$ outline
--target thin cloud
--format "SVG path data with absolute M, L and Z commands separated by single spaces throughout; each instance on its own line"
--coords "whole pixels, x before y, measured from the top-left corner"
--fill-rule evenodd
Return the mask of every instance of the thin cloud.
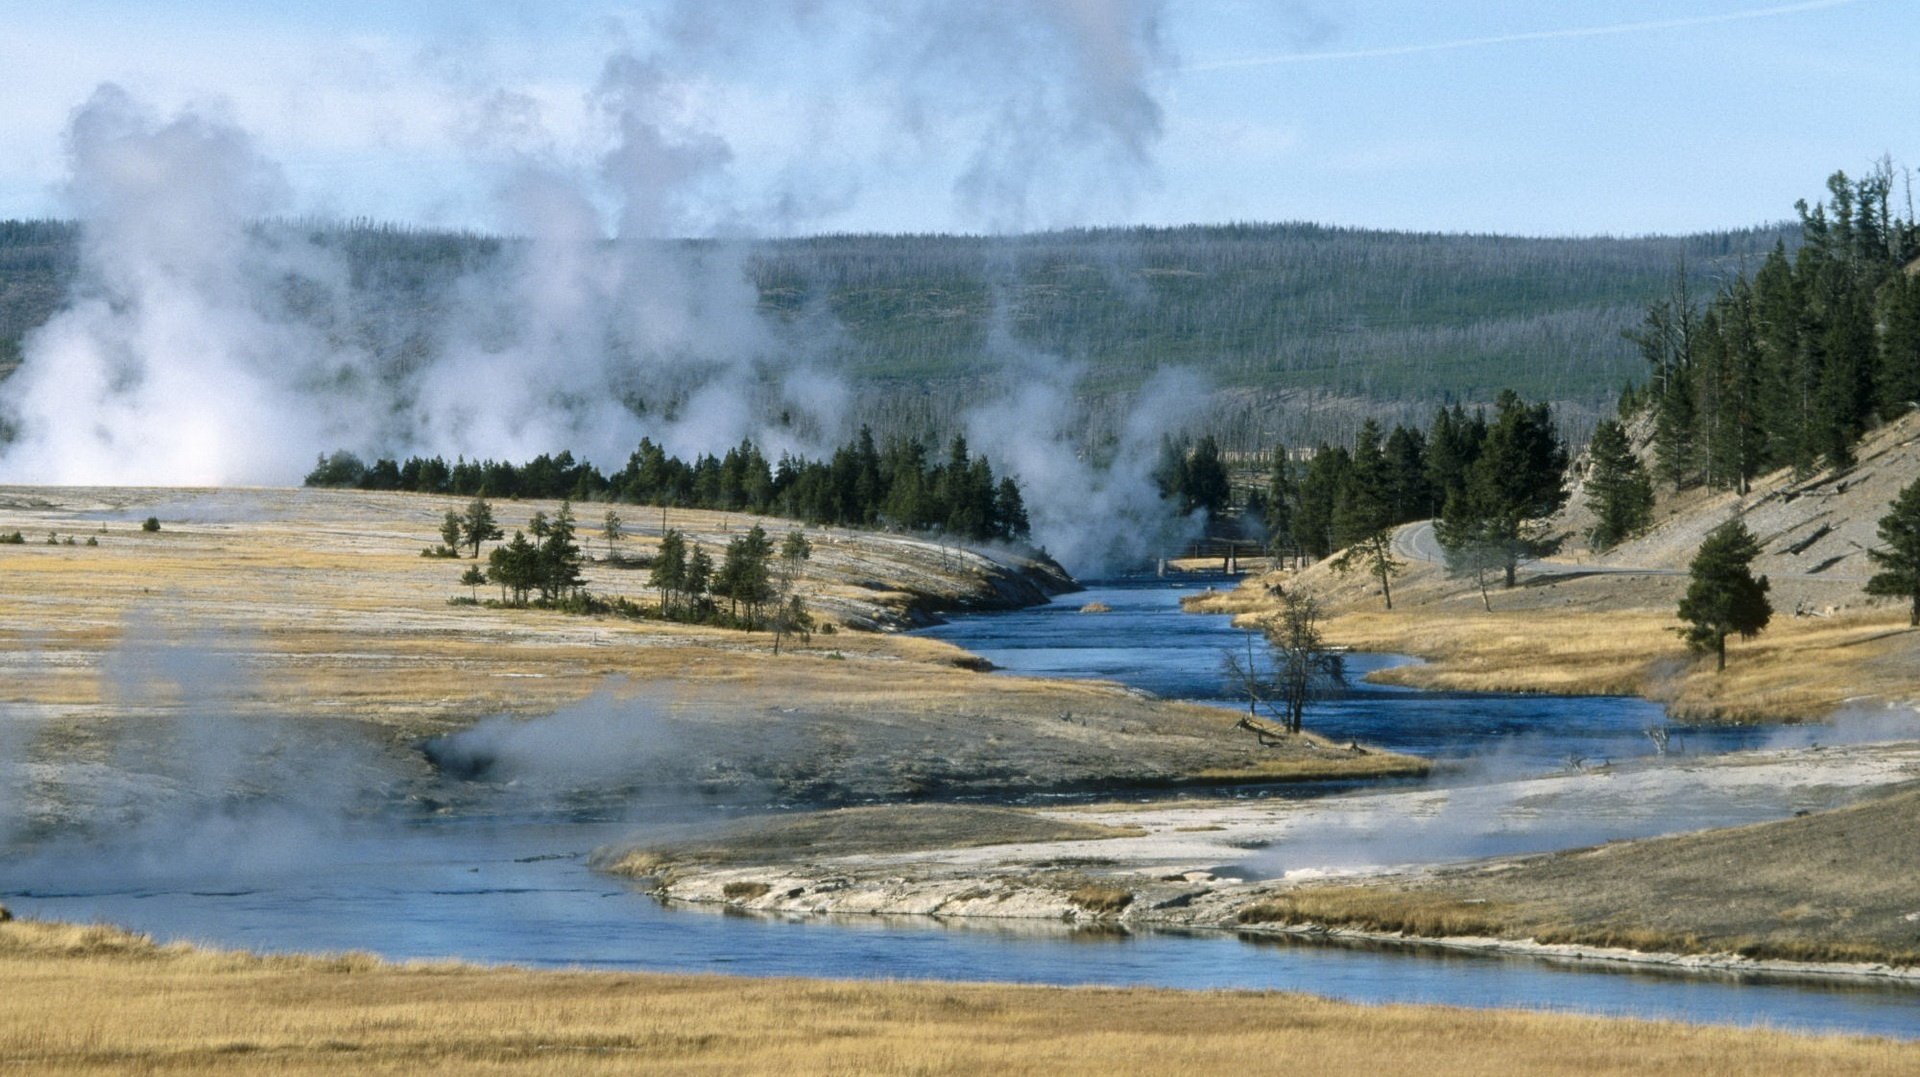
M 1711 15 L 1652 20 L 1587 27 L 1523 32 L 1398 46 L 1237 58 L 1185 65 L 1181 70 L 1188 72 L 1205 72 L 1314 62 L 1395 57 L 1508 44 L 1609 36 L 1689 28 L 1775 17 L 1857 5 L 1868 0 L 1805 0 L 1801 2 Z

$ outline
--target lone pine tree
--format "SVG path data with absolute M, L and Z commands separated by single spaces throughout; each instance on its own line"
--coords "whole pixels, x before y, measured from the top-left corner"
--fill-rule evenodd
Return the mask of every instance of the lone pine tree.
M 1726 668 L 1726 638 L 1733 633 L 1750 640 L 1768 625 L 1773 610 L 1767 597 L 1770 585 L 1766 576 L 1753 577 L 1750 565 L 1760 551 L 1758 542 L 1742 521 L 1734 520 L 1720 526 L 1708 535 L 1690 565 L 1690 583 L 1678 607 L 1679 616 L 1689 624 L 1679 631 L 1694 650 L 1715 652 L 1719 672 Z
M 1867 582 L 1866 591 L 1872 595 L 1907 598 L 1911 601 L 1910 626 L 1920 627 L 1920 480 L 1916 480 L 1902 491 L 1892 503 L 1890 512 L 1878 522 L 1878 535 L 1886 549 L 1875 548 L 1868 551 L 1869 558 L 1882 569 Z

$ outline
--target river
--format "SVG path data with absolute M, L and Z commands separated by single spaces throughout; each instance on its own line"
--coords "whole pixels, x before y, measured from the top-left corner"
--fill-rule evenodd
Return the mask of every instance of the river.
M 263 810 L 219 819 L 161 851 L 66 844 L 0 861 L 0 899 L 24 916 L 117 924 L 159 936 L 262 951 L 367 951 L 393 958 L 741 974 L 1287 989 L 1364 1002 L 1418 1002 L 1539 1009 L 1920 1038 L 1920 990 L 1642 971 L 1600 971 L 1530 959 L 1248 940 L 1215 934 L 1076 932 L 1052 923 L 946 927 L 925 920 L 765 918 L 666 907 L 585 865 L 592 849 L 631 836 L 645 821 L 578 814 L 514 822 L 489 812 L 322 820 Z M 1009 671 L 1106 677 L 1172 697 L 1224 702 L 1219 654 L 1245 641 L 1223 618 L 1179 613 L 1181 585 L 1139 581 L 1093 588 L 1034 610 L 964 617 L 927 632 L 968 646 Z M 1311 711 L 1308 723 L 1322 733 L 1434 756 L 1461 782 L 1490 766 L 1502 773 L 1551 771 L 1581 760 L 1622 759 L 1653 750 L 1645 728 L 1661 723 L 1657 708 L 1635 700 L 1436 694 L 1359 685 Z M 1766 731 L 1681 733 L 1690 752 L 1724 751 L 1757 743 Z M 1083 615 L 1080 605 L 1097 599 L 1113 612 Z M 1356 672 L 1389 659 L 1355 656 Z M 291 855 L 253 855 L 265 846 Z

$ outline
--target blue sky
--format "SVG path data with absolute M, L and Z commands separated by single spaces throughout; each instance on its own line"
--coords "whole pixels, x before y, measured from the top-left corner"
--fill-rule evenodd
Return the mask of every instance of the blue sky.
M 724 140 L 730 156 L 694 230 L 973 230 L 1003 226 L 1297 219 L 1361 226 L 1562 234 L 1665 232 L 1749 224 L 1789 216 L 1794 198 L 1816 196 L 1833 168 L 1859 170 L 1883 154 L 1920 166 L 1920 3 L 1915 0 L 1683 0 L 1178 2 L 1158 6 L 1159 43 L 1141 77 L 1162 118 L 1138 166 L 1086 151 L 1040 162 L 1035 205 L 1013 218 L 985 213 L 954 193 L 1006 81 L 1045 64 L 981 73 L 974 87 L 963 62 L 926 77 L 874 75 L 890 37 L 858 25 L 800 44 L 777 28 L 689 60 L 652 29 L 665 4 L 432 2 L 182 0 L 167 4 L 47 2 L 10 15 L 0 46 L 0 216 L 63 214 L 61 132 L 71 111 L 102 81 L 122 83 L 165 115 L 185 106 L 216 110 L 247 130 L 288 177 L 293 211 L 484 227 L 501 225 L 496 195 L 507 158 L 534 155 L 589 177 L 607 138 L 586 100 L 610 52 L 664 53 L 680 82 L 681 122 Z M 539 132 L 475 144 L 473 104 L 502 88 L 538 105 Z M 777 0 L 712 0 L 700 17 L 750 29 Z M 801 7 L 883 22 L 881 0 L 809 0 Z M 1152 10 L 1149 0 L 1004 0 L 1009 21 L 1027 4 Z M 956 92 L 960 106 L 925 110 L 905 125 L 898 98 L 923 90 L 936 103 Z M 775 193 L 805 192 L 798 211 Z

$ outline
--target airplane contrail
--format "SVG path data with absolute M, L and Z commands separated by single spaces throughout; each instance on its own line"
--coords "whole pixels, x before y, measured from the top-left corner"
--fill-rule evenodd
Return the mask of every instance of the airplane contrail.
M 1514 43 L 1606 36 L 1694 27 L 1780 16 L 1854 5 L 1868 0 L 1804 0 L 1800 2 L 1717 14 L 1642 21 L 1597 26 L 1523 32 L 1409 45 L 1228 59 L 1185 65 L 1181 71 L 1202 72 L 1325 61 L 1392 57 Z

